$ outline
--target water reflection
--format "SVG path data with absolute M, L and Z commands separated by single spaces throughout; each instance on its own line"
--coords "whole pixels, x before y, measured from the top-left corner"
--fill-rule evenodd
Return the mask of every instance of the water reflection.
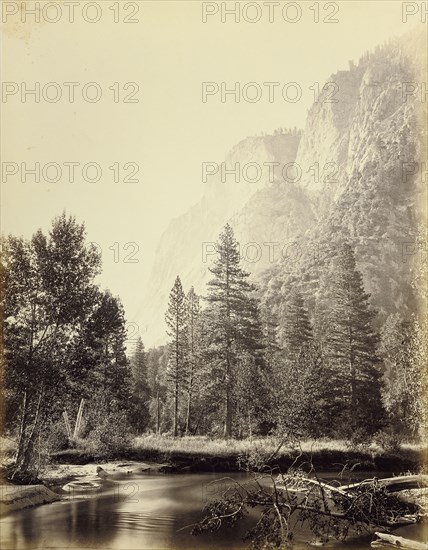
M 241 538 L 252 521 L 249 516 L 239 529 L 226 530 L 197 537 L 191 536 L 189 530 L 178 531 L 184 526 L 194 523 L 200 516 L 200 512 L 207 499 L 224 489 L 224 484 L 216 487 L 208 484 L 218 478 L 218 473 L 201 474 L 141 476 L 132 480 L 124 479 L 104 489 L 101 494 L 85 498 L 75 496 L 69 500 L 12 513 L 1 520 L 1 548 L 5 550 L 26 550 L 30 548 L 64 548 L 81 549 L 89 547 L 134 550 L 172 549 L 177 550 L 210 550 L 215 548 L 233 550 L 246 548 Z M 422 526 L 408 528 L 401 535 L 423 540 Z M 370 537 L 349 542 L 353 548 L 370 548 Z M 308 547 L 306 541 L 310 538 L 309 534 L 302 533 L 302 542 L 296 545 L 296 549 Z M 242 479 L 246 474 L 233 474 L 233 478 Z M 343 543 L 335 546 L 343 549 Z

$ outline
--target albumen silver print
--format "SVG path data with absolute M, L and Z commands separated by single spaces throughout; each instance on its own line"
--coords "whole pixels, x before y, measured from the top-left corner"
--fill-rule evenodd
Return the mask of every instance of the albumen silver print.
M 302 550 L 315 545 L 335 549 L 402 548 L 428 550 L 427 194 L 428 2 L 416 0 L 226 0 L 3 0 L 1 75 L 1 273 L 0 544 L 6 550 L 60 549 L 165 550 Z

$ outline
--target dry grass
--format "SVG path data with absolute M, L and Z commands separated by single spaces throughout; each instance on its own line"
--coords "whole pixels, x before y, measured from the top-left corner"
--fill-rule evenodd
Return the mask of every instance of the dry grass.
M 274 452 L 280 443 L 278 438 L 270 437 L 246 439 L 242 440 L 213 438 L 206 436 L 191 436 L 175 438 L 165 435 L 156 435 L 152 434 L 135 438 L 133 444 L 135 449 L 149 452 L 190 455 L 197 456 L 209 456 L 228 457 L 241 455 L 259 449 L 269 453 Z M 302 451 L 306 453 L 331 452 L 345 452 L 350 450 L 345 440 L 336 440 L 320 439 L 318 440 L 307 440 L 301 443 Z M 297 448 L 285 444 L 279 452 L 279 456 L 290 456 L 296 452 Z

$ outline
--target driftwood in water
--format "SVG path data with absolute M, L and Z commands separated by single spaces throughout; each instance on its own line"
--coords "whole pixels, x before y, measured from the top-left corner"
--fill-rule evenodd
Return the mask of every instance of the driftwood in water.
M 205 507 L 203 520 L 192 526 L 192 534 L 196 535 L 209 531 L 215 531 L 223 525 L 233 526 L 248 513 L 250 509 L 261 507 L 261 515 L 255 526 L 246 536 L 248 540 L 256 540 L 258 549 L 274 540 L 278 547 L 288 547 L 296 525 L 305 522 L 318 541 L 327 541 L 332 538 L 343 541 L 350 535 L 394 529 L 400 526 L 416 523 L 421 516 L 418 507 L 398 500 L 395 495 L 397 489 L 412 491 L 409 487 L 419 487 L 427 483 L 428 476 L 403 476 L 381 480 L 374 478 L 356 484 L 344 486 L 334 486 L 320 480 L 313 469 L 309 474 L 299 469 L 291 469 L 274 477 L 273 472 L 265 474 L 255 474 L 254 480 L 245 482 L 234 481 L 232 486 L 227 488 L 220 497 L 207 503 Z M 389 539 L 378 537 L 378 541 L 374 546 L 394 542 L 396 547 L 401 540 L 393 537 Z M 428 550 L 427 546 L 411 542 L 413 546 L 401 546 L 410 550 Z
M 376 479 L 379 486 L 384 487 L 390 492 L 396 492 L 408 489 L 418 489 L 422 487 L 428 487 L 428 475 L 406 475 L 404 476 L 400 476 L 382 479 Z M 340 489 L 347 492 L 351 492 L 355 489 L 359 489 L 363 483 L 373 483 L 373 478 L 357 483 L 340 486 Z
M 421 514 L 428 516 L 428 490 L 427 486 L 422 488 L 412 489 L 403 490 L 393 494 L 394 496 L 403 503 L 412 505 L 417 506 L 420 510 Z
M 390 534 L 378 533 L 377 531 L 374 536 L 378 537 L 373 541 L 372 540 L 371 546 L 376 548 L 395 547 L 411 550 L 428 550 L 428 545 L 426 544 Z
M 327 513 L 332 517 L 339 519 L 348 519 L 348 512 L 354 509 L 354 502 L 361 501 L 361 492 L 381 489 L 385 490 L 405 505 L 413 505 L 418 507 L 420 513 L 406 513 L 404 508 L 399 514 L 392 511 L 390 516 L 377 517 L 377 527 L 395 528 L 416 523 L 419 517 L 424 514 L 425 510 L 421 503 L 421 499 L 415 494 L 413 500 L 408 496 L 423 490 L 420 486 L 428 486 L 428 476 L 418 475 L 401 476 L 382 479 L 373 478 L 357 483 L 335 487 L 317 479 L 284 475 L 280 475 L 277 479 L 277 488 L 298 496 L 299 504 L 310 510 L 310 497 L 314 497 L 324 503 L 324 510 L 318 513 Z M 336 508 L 336 502 L 337 497 L 348 503 L 348 511 Z

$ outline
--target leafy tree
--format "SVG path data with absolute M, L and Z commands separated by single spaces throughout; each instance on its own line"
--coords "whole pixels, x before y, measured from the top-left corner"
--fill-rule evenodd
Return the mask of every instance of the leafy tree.
M 271 405 L 272 378 L 268 376 L 268 372 L 265 364 L 261 362 L 252 354 L 245 350 L 238 353 L 235 369 L 235 383 L 233 389 L 234 417 L 234 428 L 237 433 L 238 437 L 252 436 L 255 433 L 261 433 L 265 435 L 272 419 L 270 407 Z
M 168 309 L 165 316 L 168 329 L 167 333 L 170 338 L 169 347 L 169 355 L 167 379 L 168 384 L 173 397 L 173 434 L 175 438 L 178 434 L 179 397 L 182 391 L 182 387 L 185 377 L 185 362 L 187 350 L 186 317 L 186 298 L 182 288 L 181 279 L 177 276 L 173 287 L 170 293 Z
M 426 432 L 426 412 L 427 408 L 426 397 L 427 371 L 427 353 L 426 332 L 422 324 L 414 317 L 406 322 L 396 313 L 388 318 L 382 330 L 380 350 L 385 365 L 384 384 L 382 395 L 384 405 L 390 420 L 392 429 L 399 435 L 415 437 Z
M 272 384 L 272 415 L 276 422 L 276 430 L 279 434 L 292 433 L 301 435 L 318 437 L 328 433 L 328 424 L 325 425 L 324 411 L 326 391 L 326 385 L 324 377 L 323 360 L 321 353 L 312 341 L 302 346 L 295 360 L 290 361 L 283 355 L 279 355 L 273 371 Z
M 109 291 L 99 293 L 98 306 L 93 313 L 86 326 L 84 335 L 89 351 L 89 362 L 92 366 L 88 373 L 94 387 L 97 387 L 124 406 L 128 403 L 131 389 L 131 372 L 125 349 L 126 332 L 123 306 L 118 298 L 111 295 Z
M 64 368 L 74 338 L 94 307 L 97 291 L 93 281 L 100 269 L 100 259 L 94 248 L 85 246 L 85 225 L 79 225 L 73 217 L 68 217 L 64 213 L 53 220 L 52 227 L 47 236 L 39 229 L 29 241 L 11 236 L 6 239 L 3 258 L 3 275 L 5 292 L 2 297 L 5 326 L 5 377 L 9 410 L 13 410 L 19 418 L 18 435 L 18 449 L 15 461 L 15 475 L 26 475 L 30 467 L 36 440 L 52 406 L 61 396 L 62 383 L 66 374 Z M 17 425 L 13 421 L 11 427 Z
M 330 396 L 328 405 L 336 423 L 343 424 L 348 435 L 355 433 L 357 428 L 368 431 L 375 431 L 381 425 L 382 415 L 381 391 L 379 360 L 376 352 L 378 337 L 373 328 L 374 313 L 369 306 L 369 295 L 365 293 L 361 274 L 357 269 L 353 251 L 348 244 L 344 244 L 321 282 L 318 296 L 316 316 L 316 330 L 317 338 L 320 343 L 325 363 L 325 371 L 329 386 Z

